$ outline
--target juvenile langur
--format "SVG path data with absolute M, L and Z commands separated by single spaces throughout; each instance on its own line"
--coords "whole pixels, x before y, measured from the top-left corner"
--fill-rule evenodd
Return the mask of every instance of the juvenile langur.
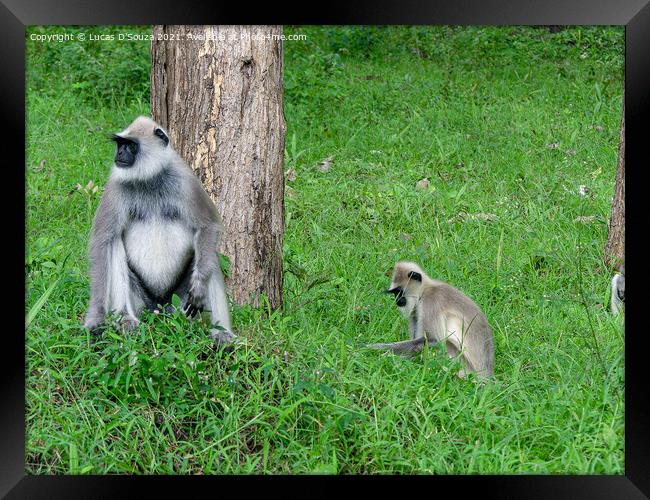
M 491 377 L 493 373 L 494 353 L 493 336 L 485 315 L 473 301 L 456 288 L 443 282 L 429 278 L 416 263 L 401 260 L 395 266 L 390 287 L 386 292 L 394 295 L 396 304 L 404 317 L 408 318 L 410 339 L 403 342 L 372 344 L 368 347 L 379 349 L 387 349 L 399 354 L 407 354 L 419 352 L 427 342 L 444 342 L 449 356 L 453 358 L 459 355 L 464 368 L 458 375 L 464 377 L 467 372 L 473 372 L 481 378 Z
M 624 264 L 620 268 L 620 273 L 616 273 L 611 280 L 611 301 L 610 305 L 612 314 L 617 315 L 624 311 L 625 293 L 625 279 Z
M 209 310 L 213 324 L 218 324 L 223 330 L 211 329 L 211 337 L 221 343 L 228 343 L 236 338 L 232 331 L 224 281 L 217 252 L 217 244 L 222 228 L 219 216 L 214 205 L 193 172 L 173 149 L 165 130 L 149 118 L 140 116 L 124 130 L 113 136 L 117 149 L 111 173 L 93 222 L 89 249 L 91 286 L 89 307 L 83 325 L 96 334 L 107 313 L 114 312 L 120 314 L 122 327 L 127 331 L 134 328 L 143 309 L 153 310 L 170 302 L 173 293 L 181 299 L 183 312 L 191 318 L 203 310 Z

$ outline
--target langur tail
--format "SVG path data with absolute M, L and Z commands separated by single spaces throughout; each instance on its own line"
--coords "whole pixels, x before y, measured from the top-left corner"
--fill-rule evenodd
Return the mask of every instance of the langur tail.
M 392 343 L 385 343 L 369 344 L 367 347 L 380 350 L 389 350 L 396 354 L 413 354 L 422 350 L 427 339 L 423 336 L 415 339 L 411 339 L 404 341 Z

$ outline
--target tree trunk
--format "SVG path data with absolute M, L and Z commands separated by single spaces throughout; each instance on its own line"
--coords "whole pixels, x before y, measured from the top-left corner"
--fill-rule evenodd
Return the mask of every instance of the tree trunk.
M 259 306 L 261 293 L 267 294 L 272 309 L 281 306 L 283 277 L 282 260 L 284 225 L 284 176 L 283 171 L 285 128 L 283 109 L 283 51 L 280 26 L 154 26 L 152 47 L 151 106 L 153 118 L 168 130 L 172 145 L 194 170 L 217 207 L 226 229 L 219 251 L 229 257 L 231 265 L 227 283 L 234 302 Z
M 605 248 L 605 257 L 606 261 L 609 265 L 616 266 L 624 261 L 625 253 L 625 108 L 623 103 L 623 115 L 621 123 L 620 141 L 617 172 L 616 178 L 615 195 L 613 201 L 608 233 L 608 239 Z

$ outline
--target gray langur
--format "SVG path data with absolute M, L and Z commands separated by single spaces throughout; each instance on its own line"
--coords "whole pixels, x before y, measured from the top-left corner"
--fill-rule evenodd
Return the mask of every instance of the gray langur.
M 113 135 L 117 150 L 109 179 L 94 218 L 89 247 L 91 290 L 84 326 L 96 335 L 109 312 L 120 314 L 122 328 L 128 331 L 137 326 L 140 313 L 145 309 L 153 310 L 169 303 L 173 293 L 181 299 L 183 312 L 191 318 L 203 310 L 210 310 L 212 325 L 218 324 L 220 328 L 211 330 L 211 338 L 220 343 L 229 343 L 237 338 L 231 331 L 230 313 L 217 248 L 219 237 L 223 228 L 215 206 L 190 168 L 171 147 L 166 131 L 150 118 L 140 116 L 123 131 Z
M 616 273 L 611 280 L 611 300 L 610 305 L 612 314 L 617 315 L 624 311 L 625 301 L 625 277 L 624 264 L 619 268 L 620 273 Z
M 454 358 L 459 355 L 465 368 L 458 373 L 461 378 L 468 372 L 474 372 L 478 377 L 485 378 L 493 376 L 494 348 L 492 331 L 484 314 L 474 302 L 460 291 L 447 283 L 429 278 L 416 263 L 401 260 L 395 264 L 390 288 L 384 292 L 394 295 L 396 304 L 403 316 L 408 319 L 410 339 L 402 342 L 373 344 L 368 346 L 375 349 L 387 349 L 397 354 L 410 354 L 418 352 L 423 348 L 426 342 L 444 342 L 449 357 Z

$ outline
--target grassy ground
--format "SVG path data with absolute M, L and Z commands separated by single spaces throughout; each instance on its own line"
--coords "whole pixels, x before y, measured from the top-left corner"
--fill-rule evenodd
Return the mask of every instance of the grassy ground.
M 114 151 L 106 136 L 148 110 L 148 42 L 28 43 L 27 260 L 27 472 L 34 473 L 622 473 L 624 469 L 623 328 L 607 311 L 609 272 L 601 260 L 615 176 L 623 79 L 623 30 L 618 28 L 575 28 L 552 34 L 541 28 L 418 28 L 285 28 L 308 35 L 307 41 L 285 43 L 286 169 L 292 169 L 286 189 L 285 304 L 281 311 L 234 308 L 234 327 L 248 342 L 230 354 L 212 349 L 203 326 L 180 317 L 146 317 L 139 332 L 128 338 L 110 330 L 102 342 L 91 344 L 80 323 L 88 298 L 86 244 L 92 218 Z M 434 347 L 413 361 L 360 348 L 364 343 L 404 339 L 407 327 L 388 297 L 378 293 L 389 284 L 389 271 L 397 259 L 415 259 L 432 276 L 456 284 L 483 308 L 494 330 L 496 348 L 495 381 L 485 386 L 455 378 L 452 363 Z M 95 32 L 147 32 L 146 28 L 110 28 Z M 320 161 L 333 157 L 329 171 L 316 168 Z M 415 188 L 426 177 L 428 188 Z

